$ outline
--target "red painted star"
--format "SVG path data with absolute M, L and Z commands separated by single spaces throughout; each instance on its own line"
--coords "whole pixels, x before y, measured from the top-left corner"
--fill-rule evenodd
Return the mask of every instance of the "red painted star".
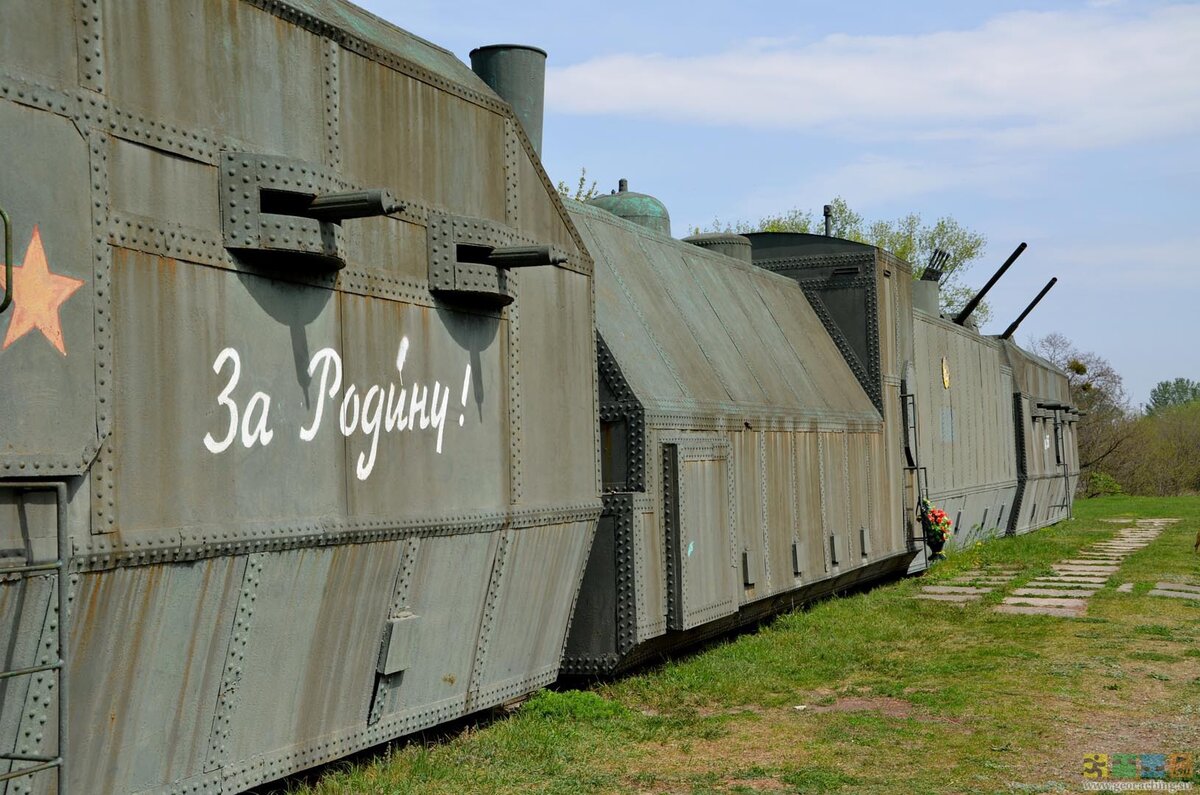
M 39 231 L 35 224 L 31 241 L 26 251 L 23 266 L 14 267 L 14 295 L 12 317 L 1 349 L 6 349 L 14 342 L 35 328 L 65 357 L 66 351 L 59 313 L 60 306 L 85 282 L 50 272 Z M 5 287 L 4 270 L 0 267 L 0 288 Z

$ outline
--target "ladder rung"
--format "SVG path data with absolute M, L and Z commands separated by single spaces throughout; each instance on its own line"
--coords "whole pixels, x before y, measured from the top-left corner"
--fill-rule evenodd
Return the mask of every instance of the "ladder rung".
M 11 567 L 0 567 L 0 576 L 12 574 L 30 573 L 40 571 L 58 570 L 62 568 L 62 561 L 54 561 L 45 563 L 33 564 Z
M 51 671 L 59 669 L 63 666 L 63 662 L 59 659 L 56 663 L 19 669 L 15 669 L 6 671 L 0 671 L 0 680 L 25 675 L 30 675 L 42 672 Z
M 37 755 L 25 755 L 13 753 L 7 753 L 5 754 L 0 754 L 0 759 L 12 761 L 20 761 L 46 763 L 54 762 L 56 757 Z
M 0 782 L 24 776 L 33 775 L 43 771 L 61 766 L 62 762 L 61 756 L 48 762 L 41 764 L 18 770 L 0 774 Z

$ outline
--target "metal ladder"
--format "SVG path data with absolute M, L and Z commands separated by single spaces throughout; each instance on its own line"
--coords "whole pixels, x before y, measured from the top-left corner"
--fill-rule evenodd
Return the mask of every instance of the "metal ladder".
M 0 671 L 0 684 L 16 677 L 50 674 L 56 678 L 58 731 L 56 755 L 48 755 L 18 753 L 14 742 L 12 752 L 0 752 L 0 760 L 16 763 L 33 763 L 27 766 L 0 773 L 0 783 L 53 770 L 57 778 L 57 795 L 67 795 L 65 758 L 67 753 L 67 682 L 65 677 L 68 633 L 67 629 L 68 583 L 66 568 L 68 544 L 66 520 L 67 485 L 60 481 L 0 481 L 0 488 L 16 490 L 19 497 L 31 491 L 53 491 L 55 495 L 57 529 L 54 561 L 33 561 L 32 543 L 27 545 L 27 559 L 21 565 L 11 566 L 0 565 L 0 578 L 6 580 L 15 577 L 23 580 L 35 576 L 54 576 L 56 585 L 58 613 L 56 621 L 57 641 L 57 658 L 54 662 Z M 21 722 L 18 718 L 16 725 L 19 732 Z M 20 621 L 19 612 L 15 621 Z
M 927 467 L 921 466 L 919 461 L 918 444 L 917 413 L 914 393 L 901 392 L 900 396 L 904 436 L 905 472 L 909 475 L 904 482 L 905 504 L 911 506 L 915 509 L 928 494 L 928 476 Z M 923 530 L 917 522 L 916 531 L 908 537 L 909 549 L 919 552 L 926 569 L 929 565 L 928 553 Z

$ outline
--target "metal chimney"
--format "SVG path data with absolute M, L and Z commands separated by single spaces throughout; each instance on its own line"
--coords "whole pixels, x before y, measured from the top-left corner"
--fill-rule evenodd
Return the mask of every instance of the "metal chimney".
M 546 52 L 536 47 L 511 44 L 497 44 L 476 48 L 470 52 L 471 68 L 479 77 L 503 99 L 511 105 L 539 157 L 541 156 L 543 119 Z

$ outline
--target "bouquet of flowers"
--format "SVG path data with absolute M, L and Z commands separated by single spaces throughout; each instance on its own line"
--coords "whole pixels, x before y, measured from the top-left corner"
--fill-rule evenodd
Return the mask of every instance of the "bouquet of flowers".
M 928 500 L 922 499 L 919 507 L 920 521 L 926 532 L 926 536 L 932 540 L 945 544 L 952 534 L 952 521 L 944 510 L 932 506 Z

